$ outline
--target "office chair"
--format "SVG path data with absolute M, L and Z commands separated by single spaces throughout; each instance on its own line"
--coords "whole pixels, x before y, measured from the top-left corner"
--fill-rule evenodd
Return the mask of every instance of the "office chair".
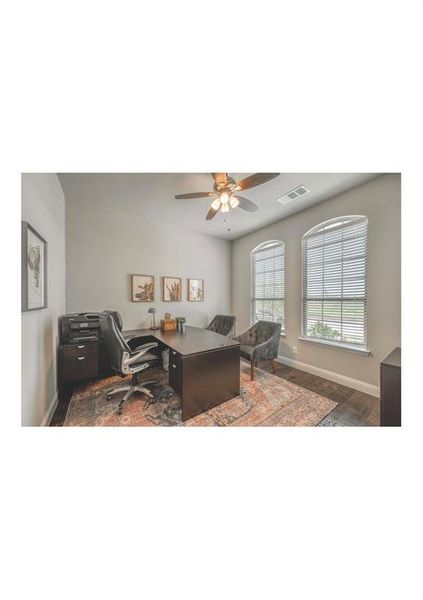
M 118 414 L 122 414 L 124 405 L 131 395 L 137 392 L 143 393 L 150 399 L 154 398 L 153 394 L 148 390 L 145 386 L 155 383 L 154 379 L 138 381 L 138 373 L 154 365 L 159 363 L 159 358 L 150 351 L 159 345 L 155 342 L 146 343 L 132 350 L 124 339 L 119 328 L 116 323 L 115 317 L 111 313 L 114 311 L 106 311 L 100 314 L 100 327 L 102 339 L 105 342 L 111 366 L 114 371 L 123 377 L 130 374 L 132 375 L 132 379 L 130 383 L 114 388 L 107 393 L 107 400 L 111 400 L 113 395 L 122 392 L 126 392 L 118 405 Z M 148 399 L 146 406 L 151 402 Z
M 123 327 L 123 320 L 119 312 L 118 311 L 110 310 L 103 310 L 103 313 L 108 314 L 112 316 L 119 331 L 122 331 Z
M 216 315 L 210 323 L 206 328 L 206 329 L 232 338 L 235 333 L 235 323 L 236 319 L 235 316 L 227 315 Z
M 122 332 L 123 326 L 123 320 L 121 315 L 118 311 L 110 310 L 103 310 L 102 313 L 108 314 L 112 316 L 119 331 Z M 138 350 L 138 347 L 141 349 L 141 346 L 138 346 L 137 340 L 140 339 L 136 336 L 132 338 L 125 337 L 125 339 L 132 352 Z M 156 358 L 160 359 L 160 353 L 158 349 Z M 152 352 L 155 354 L 157 352 Z

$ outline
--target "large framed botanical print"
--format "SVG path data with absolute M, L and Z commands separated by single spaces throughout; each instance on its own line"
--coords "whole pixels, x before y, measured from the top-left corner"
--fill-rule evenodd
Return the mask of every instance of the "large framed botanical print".
M 22 311 L 29 311 L 47 308 L 47 242 L 27 221 L 22 221 L 22 271 L 21 275 L 22 283 Z
M 154 276 L 150 275 L 141 275 L 134 274 L 132 277 L 132 302 L 154 302 Z

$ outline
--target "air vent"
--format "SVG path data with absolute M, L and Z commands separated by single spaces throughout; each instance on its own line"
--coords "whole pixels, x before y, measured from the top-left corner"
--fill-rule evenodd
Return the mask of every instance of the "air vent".
M 279 202 L 283 204 L 287 204 L 300 196 L 301 196 L 309 192 L 310 190 L 303 185 L 300 185 L 283 196 L 278 199 L 278 203 Z

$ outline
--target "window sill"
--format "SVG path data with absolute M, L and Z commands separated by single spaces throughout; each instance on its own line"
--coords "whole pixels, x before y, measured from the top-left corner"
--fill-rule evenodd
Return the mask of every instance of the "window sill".
M 299 336 L 298 340 L 307 342 L 323 346 L 350 352 L 364 356 L 370 356 L 370 351 L 365 348 L 344 344 L 339 343 L 321 339 L 308 337 L 304 336 Z

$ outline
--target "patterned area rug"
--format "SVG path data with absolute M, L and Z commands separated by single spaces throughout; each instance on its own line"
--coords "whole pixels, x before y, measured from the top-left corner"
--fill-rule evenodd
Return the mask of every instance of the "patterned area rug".
M 335 402 L 260 369 L 256 369 L 256 381 L 250 381 L 249 366 L 241 361 L 241 392 L 239 396 L 185 422 L 181 418 L 181 400 L 167 383 L 167 374 L 159 367 L 149 370 L 148 378 L 157 378 L 157 383 L 149 387 L 154 396 L 154 400 L 147 404 L 145 395 L 135 393 L 125 405 L 123 414 L 119 416 L 116 411 L 121 395 L 115 395 L 111 401 L 106 400 L 107 391 L 123 383 L 125 379 L 115 376 L 99 380 L 80 386 L 75 390 L 69 405 L 64 426 L 315 426 L 338 405 Z

